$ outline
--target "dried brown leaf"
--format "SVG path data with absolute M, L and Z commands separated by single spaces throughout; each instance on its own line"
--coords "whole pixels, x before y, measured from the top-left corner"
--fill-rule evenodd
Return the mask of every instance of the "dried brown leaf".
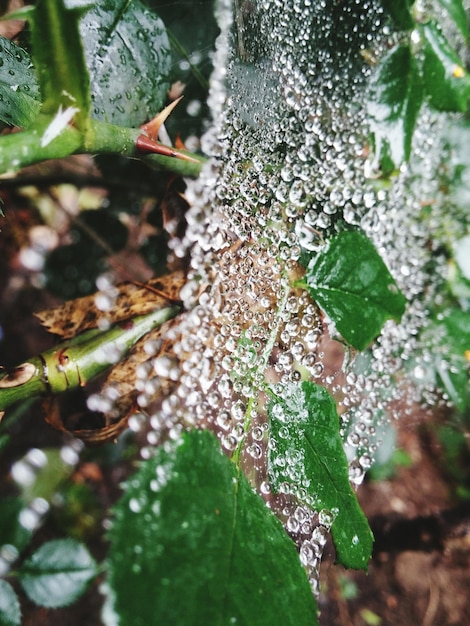
M 59 307 L 42 311 L 35 314 L 42 324 L 49 332 L 59 335 L 65 339 L 70 338 L 85 330 L 98 327 L 100 322 L 106 320 L 111 324 L 119 323 L 133 317 L 150 313 L 171 303 L 180 302 L 179 293 L 185 282 L 185 274 L 181 272 L 175 272 L 152 280 L 147 283 L 126 282 L 117 286 L 118 293 L 111 309 L 106 312 L 97 307 L 97 297 L 99 293 L 72 300 Z
M 43 403 L 43 409 L 46 414 L 45 421 L 54 428 L 60 431 L 70 433 L 90 445 L 97 445 L 106 443 L 114 440 L 126 429 L 129 417 L 135 409 L 129 405 L 123 406 L 120 416 L 111 423 L 106 424 L 105 416 L 103 416 L 102 423 L 95 428 L 80 428 L 80 419 L 82 415 L 74 415 L 72 419 L 62 417 L 59 404 L 56 398 L 48 398 Z M 126 407 L 129 409 L 124 411 Z
M 175 321 L 171 320 L 165 324 L 153 330 L 138 341 L 127 358 L 122 360 L 113 367 L 103 385 L 101 393 L 105 395 L 116 395 L 121 399 L 125 397 L 131 397 L 135 403 L 145 381 L 152 379 L 153 395 L 147 387 L 146 396 L 150 402 L 166 397 L 174 386 L 174 381 L 157 374 L 153 373 L 153 364 L 156 359 L 164 356 L 174 359 L 172 344 L 166 337 L 169 329 Z M 139 377 L 140 366 L 147 371 L 146 378 Z M 149 355 L 149 346 L 154 347 Z

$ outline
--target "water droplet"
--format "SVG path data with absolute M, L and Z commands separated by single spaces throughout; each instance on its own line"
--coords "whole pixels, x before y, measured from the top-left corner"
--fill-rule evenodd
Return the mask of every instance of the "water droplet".
M 131 498 L 129 502 L 129 506 L 130 510 L 134 513 L 138 513 L 142 510 L 142 505 L 140 501 L 136 498 Z

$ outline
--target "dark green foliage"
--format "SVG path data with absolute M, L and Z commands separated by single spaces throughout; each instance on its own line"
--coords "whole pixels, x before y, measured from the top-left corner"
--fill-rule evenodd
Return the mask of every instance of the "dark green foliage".
M 8 544 L 13 547 L 19 552 L 27 545 L 32 533 L 21 525 L 19 520 L 19 516 L 24 506 L 22 498 L 11 496 L 1 498 L 0 503 L 1 512 L 0 519 L 0 537 L 2 545 Z
M 106 268 L 106 258 L 111 252 L 116 253 L 126 245 L 127 239 L 127 230 L 117 217 L 102 209 L 83 212 L 70 231 L 73 243 L 55 249 L 46 257 L 45 272 L 48 289 L 53 293 L 69 299 L 89 294 L 96 290 L 96 279 Z
M 437 0 L 447 12 L 457 27 L 461 32 L 464 38 L 467 40 L 469 36 L 469 27 L 467 14 L 463 4 L 463 0 Z
M 409 159 L 414 128 L 424 96 L 432 108 L 438 111 L 465 111 L 470 97 L 470 78 L 466 72 L 464 63 L 442 32 L 437 21 L 428 17 L 421 23 L 416 22 L 411 10 L 413 3 L 408 0 L 382 0 L 385 9 L 393 19 L 398 28 L 407 31 L 415 29 L 422 39 L 418 45 L 408 33 L 408 42 L 404 39 L 380 60 L 373 73 L 368 108 L 371 130 L 374 136 L 376 161 L 379 165 L 383 175 L 388 176 L 404 161 Z M 468 21 L 461 0 L 439 0 L 464 37 L 468 39 Z
M 423 71 L 425 89 L 431 106 L 435 109 L 441 111 L 465 111 L 470 97 L 470 78 L 464 68 L 461 60 L 442 33 L 437 23 L 432 21 L 423 25 L 421 30 L 425 39 Z
M 381 0 L 385 10 L 392 18 L 398 28 L 404 30 L 408 30 L 413 28 L 415 22 L 411 13 L 411 9 L 414 3 L 414 0 Z
M 370 99 L 367 104 L 368 111 L 371 121 L 371 128 L 374 133 L 375 141 L 375 153 L 384 173 L 390 173 L 398 163 L 409 160 L 414 129 L 423 98 L 423 89 L 416 61 L 409 46 L 398 46 L 385 56 L 374 71 L 370 86 Z
M 78 26 L 83 9 L 69 8 L 65 5 L 64 0 L 39 0 L 36 7 L 31 10 L 29 16 L 31 31 L 31 44 L 34 51 L 34 60 L 39 82 L 44 112 L 55 115 L 60 108 L 72 107 L 76 112 L 75 120 L 82 129 L 87 128 L 90 101 L 89 96 L 89 78 L 83 53 L 83 48 Z
M 432 325 L 428 332 L 429 339 L 435 344 L 434 355 L 434 366 L 441 385 L 455 406 L 461 413 L 465 413 L 470 408 L 470 388 L 469 384 L 470 362 L 470 312 L 455 308 L 439 314 L 437 319 Z

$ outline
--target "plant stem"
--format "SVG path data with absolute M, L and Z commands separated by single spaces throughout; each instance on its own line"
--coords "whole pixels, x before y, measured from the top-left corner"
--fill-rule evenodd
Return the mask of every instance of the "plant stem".
M 82 140 L 81 133 L 75 128 L 69 125 L 54 139 L 45 145 L 42 145 L 44 135 L 53 120 L 53 116 L 40 114 L 36 119 L 33 125 L 24 131 L 11 133 L 0 138 L 0 173 L 13 172 L 23 167 L 45 160 L 63 158 L 80 151 Z
M 205 158 L 183 151 L 177 151 L 191 156 L 193 160 L 187 161 L 182 159 L 155 154 L 144 155 L 136 150 L 136 139 L 142 134 L 142 130 L 113 125 L 91 119 L 89 129 L 85 135 L 71 124 L 57 130 L 55 136 L 48 141 L 44 139 L 57 122 L 57 116 L 40 114 L 32 126 L 25 130 L 0 137 L 0 173 L 12 172 L 29 165 L 46 160 L 63 158 L 73 154 L 114 154 L 141 159 L 152 167 L 168 170 L 182 176 L 197 177 L 200 171 Z
M 281 315 L 286 306 L 289 293 L 289 286 L 288 277 L 284 276 L 283 286 L 285 290 L 277 310 L 276 317 L 277 317 L 275 326 L 273 327 L 256 368 L 256 377 L 263 375 L 267 367 L 268 361 L 272 353 L 279 331 L 281 323 Z M 231 457 L 232 461 L 239 467 L 241 454 L 245 438 L 249 430 L 252 419 L 252 413 L 257 405 L 257 397 L 251 396 L 248 402 L 244 423 L 244 435 L 238 444 Z M 269 394 L 271 391 L 268 385 L 264 384 L 260 389 Z
M 117 154 L 130 157 L 139 158 L 151 166 L 171 171 L 182 176 L 198 177 L 202 166 L 206 159 L 197 155 L 184 151 L 179 151 L 188 155 L 199 162 L 180 160 L 182 159 L 155 154 L 141 155 L 136 150 L 136 145 L 137 139 L 142 133 L 141 129 L 136 129 L 108 124 L 95 120 L 91 120 L 91 131 L 89 135 L 90 140 L 84 148 L 83 152 L 89 153 L 112 154 Z
M 36 396 L 61 393 L 68 390 L 82 386 L 118 362 L 134 345 L 142 336 L 176 316 L 181 307 L 172 306 L 157 310 L 150 314 L 134 318 L 121 324 L 116 325 L 106 332 L 100 332 L 96 329 L 89 330 L 37 356 L 33 357 L 15 369 L 7 372 L 0 380 L 0 413 L 19 400 Z

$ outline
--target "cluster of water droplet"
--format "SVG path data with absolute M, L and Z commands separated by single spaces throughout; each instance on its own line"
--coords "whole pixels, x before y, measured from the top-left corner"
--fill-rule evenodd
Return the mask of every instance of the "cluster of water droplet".
M 327 387 L 335 398 L 342 418 L 342 432 L 350 461 L 350 480 L 359 485 L 373 460 L 382 425 L 391 415 L 392 400 L 401 400 L 408 408 L 419 396 L 405 397 L 404 386 L 396 385 L 418 347 L 418 334 L 427 321 L 429 303 L 435 298 L 445 261 L 435 254 L 438 244 L 428 244 L 432 236 L 419 216 L 422 203 L 437 205 L 440 195 L 435 174 L 441 158 L 440 121 L 425 110 L 414 139 L 415 153 L 410 165 L 404 166 L 390 184 L 382 185 L 370 178 L 375 174 L 364 108 L 370 67 L 361 55 L 379 54 L 391 35 L 379 2 L 374 0 L 343 2 L 300 0 L 258 0 L 232 21 L 230 2 L 219 2 L 221 32 L 210 99 L 216 122 L 203 140 L 204 150 L 213 157 L 200 178 L 186 193 L 191 206 L 185 239 L 171 243 L 177 257 L 191 250 L 189 281 L 182 296 L 188 311 L 170 336 L 174 353 L 163 362 L 157 356 L 152 374 L 144 373 L 142 387 L 158 373 L 174 381 L 175 389 L 150 415 L 149 447 L 157 443 L 164 432 L 176 437 L 184 426 L 202 426 L 214 429 L 227 453 L 236 453 L 261 496 L 279 514 L 298 546 L 315 588 L 318 567 L 333 513 L 312 510 L 291 493 L 272 494 L 266 470 L 269 435 L 265 392 L 267 385 L 276 384 L 281 396 L 283 387 L 307 378 Z M 358 357 L 328 335 L 328 324 L 306 293 L 292 286 L 302 271 L 299 264 L 302 251 L 317 252 L 329 236 L 350 226 L 361 228 L 374 242 L 410 304 L 400 325 L 390 321 L 366 355 Z

